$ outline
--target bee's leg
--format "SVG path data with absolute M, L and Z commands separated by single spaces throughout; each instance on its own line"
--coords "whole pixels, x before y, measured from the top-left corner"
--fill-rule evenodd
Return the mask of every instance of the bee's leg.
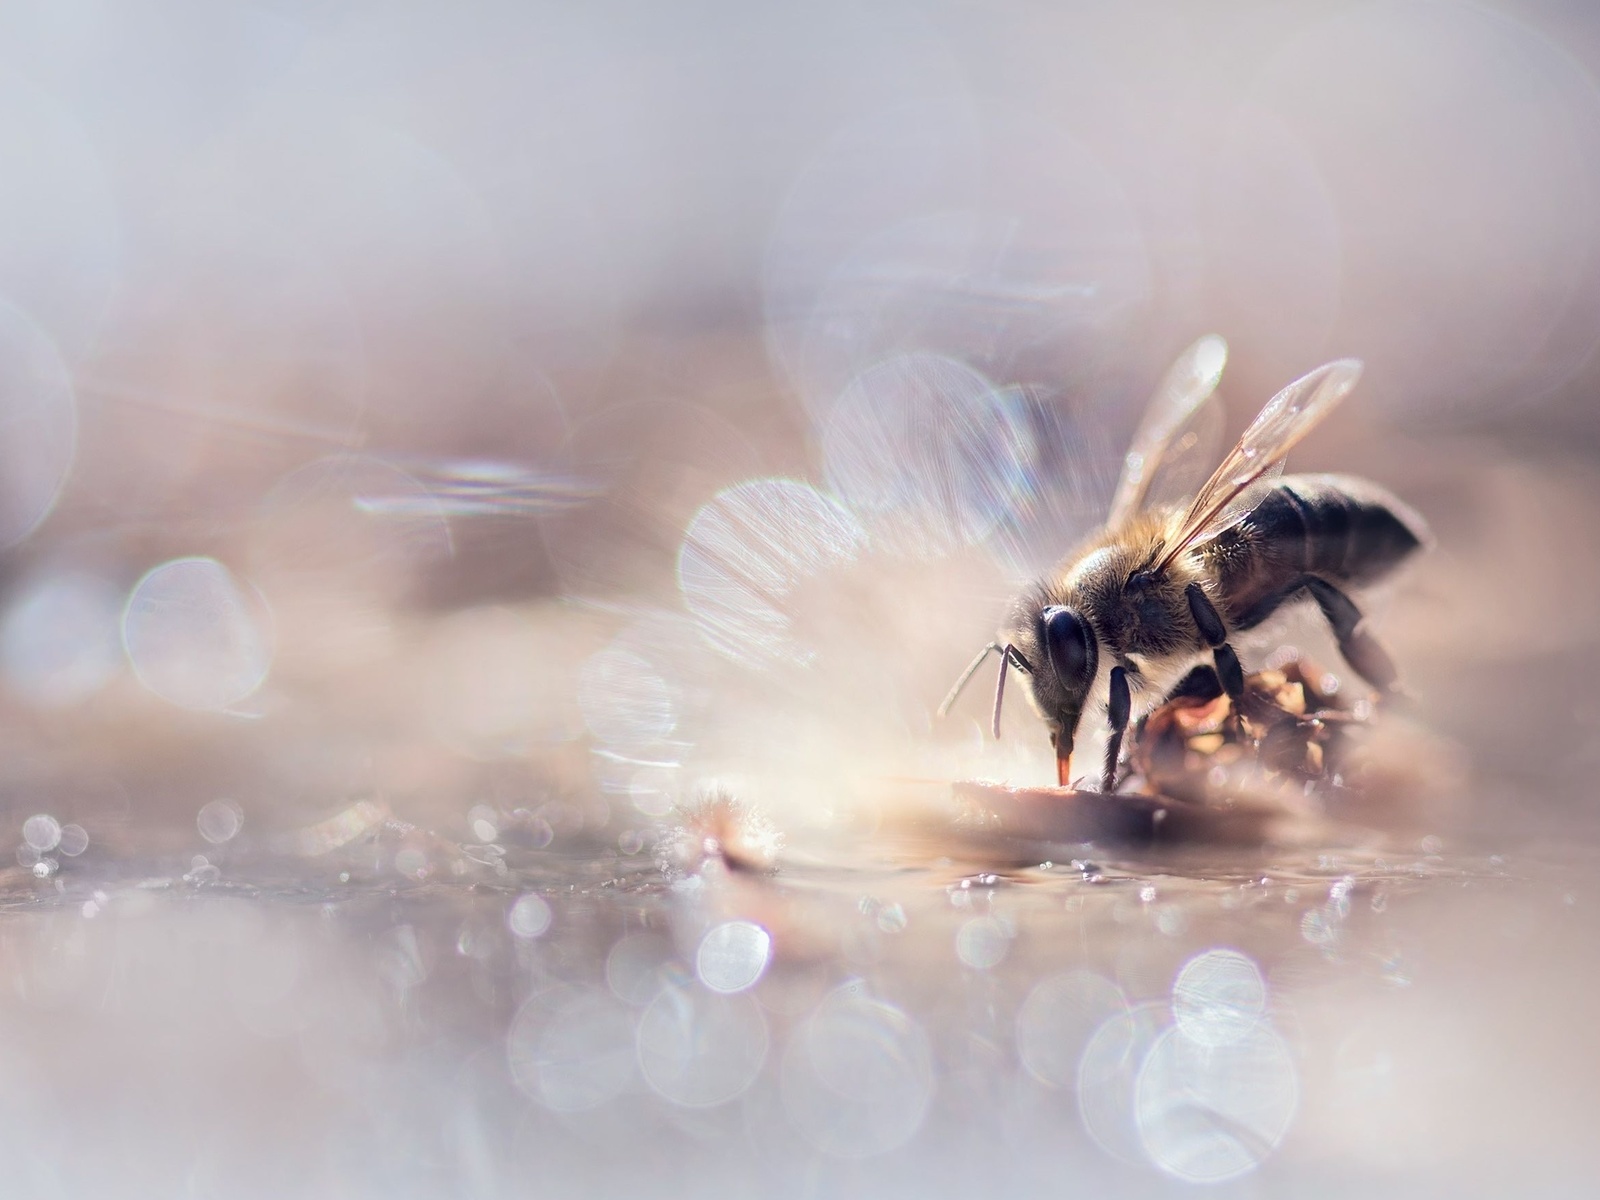
M 1363 614 L 1352 600 L 1335 586 L 1318 577 L 1308 575 L 1305 586 L 1315 600 L 1334 632 L 1340 652 L 1351 667 L 1385 697 L 1394 694 L 1398 673 L 1387 651 L 1365 626 Z
M 1203 703 L 1212 701 L 1224 694 L 1222 684 L 1213 666 L 1206 664 L 1200 664 L 1193 668 L 1165 697 L 1164 703 L 1182 699 L 1194 700 Z
M 1186 595 L 1192 616 L 1202 636 L 1212 651 L 1216 673 L 1224 690 L 1229 697 L 1235 714 L 1240 712 L 1244 694 L 1244 678 L 1238 658 L 1227 640 L 1227 630 L 1216 609 L 1200 584 L 1196 582 L 1188 585 Z
M 1108 708 L 1110 731 L 1106 747 L 1101 791 L 1109 794 L 1114 790 L 1122 741 L 1129 721 L 1131 706 L 1131 700 L 1126 671 L 1122 666 L 1116 666 L 1111 669 Z

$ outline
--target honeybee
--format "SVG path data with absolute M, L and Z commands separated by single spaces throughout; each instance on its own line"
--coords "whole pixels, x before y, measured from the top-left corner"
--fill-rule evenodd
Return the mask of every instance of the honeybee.
M 1421 518 L 1380 486 L 1346 475 L 1280 475 L 1284 456 L 1352 390 L 1363 366 L 1348 358 L 1324 365 L 1288 385 L 1270 400 L 1188 504 L 1147 505 L 1154 479 L 1187 442 L 1214 393 L 1226 360 L 1226 342 L 1207 335 L 1182 354 L 1157 389 L 1129 448 L 1106 526 L 1014 601 L 998 637 L 977 654 L 939 708 L 942 716 L 989 653 L 1001 656 L 992 719 L 997 738 L 1008 671 L 1014 667 L 1050 733 L 1061 786 L 1068 785 L 1075 736 L 1084 711 L 1104 712 L 1109 730 L 1100 782 L 1103 791 L 1114 791 L 1122 742 L 1128 723 L 1167 700 L 1195 669 L 1209 665 L 1237 715 L 1244 692 L 1244 673 L 1230 640 L 1291 603 L 1313 602 L 1328 622 L 1345 661 L 1383 697 L 1394 693 L 1398 673 L 1346 590 L 1376 582 L 1431 539 Z

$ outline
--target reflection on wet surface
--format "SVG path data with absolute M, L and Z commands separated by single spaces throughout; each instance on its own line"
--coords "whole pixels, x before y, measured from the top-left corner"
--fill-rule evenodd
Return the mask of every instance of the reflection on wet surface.
M 886 866 L 887 842 L 865 842 L 854 862 L 745 874 L 711 855 L 692 874 L 658 864 L 652 847 L 594 857 L 499 843 L 449 844 L 371 812 L 344 813 L 296 848 L 245 845 L 238 805 L 208 804 L 196 824 L 211 857 L 156 864 L 90 851 L 67 859 L 66 829 L 44 813 L 27 822 L 0 924 L 10 987 L 5 995 L 6 1155 L 30 1194 L 375 1195 L 524 1195 L 533 1182 L 558 1194 L 958 1195 L 979 1187 L 1036 1190 L 1057 1179 L 1152 1196 L 1206 1182 L 1240 1194 L 1406 1194 L 1392 1171 L 1427 1152 L 1431 1194 L 1479 1183 L 1489 1145 L 1499 1169 L 1536 1167 L 1551 1181 L 1579 1177 L 1549 1146 L 1572 1145 L 1595 1084 L 1566 1060 L 1583 1001 L 1551 981 L 1593 977 L 1593 864 L 1449 855 L 1434 842 L 1406 849 L 1114 860 L 1059 845 L 1033 867 L 996 874 L 950 858 Z

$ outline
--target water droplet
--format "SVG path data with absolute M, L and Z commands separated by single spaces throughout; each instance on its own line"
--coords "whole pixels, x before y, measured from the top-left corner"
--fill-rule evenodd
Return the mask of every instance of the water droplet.
M 60 853 L 67 857 L 76 857 L 82 854 L 88 847 L 90 841 L 88 833 L 82 826 L 75 823 L 70 823 L 62 827 L 59 848 Z
M 992 917 L 977 917 L 968 920 L 959 927 L 955 941 L 957 956 L 962 963 L 975 970 L 987 970 L 999 964 L 1005 957 L 1009 949 L 1010 940 L 1001 924 Z
M 620 938 L 611 948 L 607 956 L 605 970 L 607 984 L 617 999 L 634 1006 L 644 1006 L 652 999 L 668 972 L 668 964 L 672 962 L 672 946 L 661 934 L 635 933 Z
M 1109 1018 L 1128 1011 L 1124 993 L 1114 983 L 1090 971 L 1074 969 L 1044 978 L 1032 988 L 1016 1015 L 1015 1034 L 1019 1057 L 1030 1074 L 1049 1086 L 1066 1089 L 1075 1086 L 1080 1058 L 1092 1034 Z
M 696 955 L 696 973 L 705 986 L 716 992 L 729 994 L 742 991 L 754 985 L 766 969 L 772 951 L 772 939 L 767 930 L 753 922 L 736 920 L 722 923 L 712 928 L 701 940 Z
M 1154 1004 L 1142 1004 L 1134 1008 L 1114 1012 L 1095 1029 L 1077 1063 L 1076 1083 L 1079 1114 L 1086 1132 L 1107 1153 L 1124 1162 L 1144 1166 L 1147 1161 L 1135 1121 L 1134 1100 L 1140 1067 L 1165 1026 L 1165 1006 Z
M 228 799 L 217 799 L 207 803 L 199 810 L 196 820 L 197 829 L 204 840 L 214 845 L 220 845 L 229 841 L 239 833 L 243 824 L 243 810 L 237 803 Z
M 1337 936 L 1337 929 L 1322 909 L 1313 909 L 1305 911 L 1300 924 L 1300 930 L 1302 938 L 1313 945 L 1326 946 L 1335 941 Z
M 518 898 L 512 905 L 507 916 L 508 926 L 513 934 L 520 938 L 529 939 L 538 938 L 548 930 L 553 916 L 550 905 L 537 893 L 528 893 Z
M 62 827 L 55 817 L 48 814 L 38 814 L 28 818 L 23 825 L 22 833 L 24 841 L 28 846 L 42 854 L 56 849 L 62 838 Z
M 842 1158 L 861 1158 L 890 1151 L 910 1141 L 921 1127 L 934 1095 L 935 1079 L 932 1057 L 923 1030 L 901 1010 L 870 998 L 847 985 L 830 994 L 792 1035 L 782 1064 L 781 1093 L 784 1107 L 796 1132 L 823 1153 Z
M 209 558 L 188 558 L 169 561 L 149 571 L 133 588 L 122 616 L 123 645 L 140 683 L 157 695 L 180 708 L 221 709 L 240 702 L 256 691 L 266 679 L 273 654 L 259 597 L 240 585 L 221 563 Z
M 513 1078 L 522 1092 L 556 1112 L 580 1112 L 594 1109 L 621 1093 L 633 1078 L 636 1057 L 634 1024 L 630 1013 L 611 997 L 589 989 L 561 986 L 532 997 L 517 1013 L 508 1033 L 508 1061 Z
M 1144 1148 L 1158 1167 L 1175 1177 L 1194 1183 L 1214 1183 L 1236 1178 L 1256 1168 L 1279 1144 L 1294 1117 L 1299 1097 L 1298 1077 L 1287 1047 L 1270 1025 L 1258 1023 L 1229 1044 L 1198 1044 L 1190 1039 L 1182 1025 L 1168 1031 L 1153 1045 L 1138 1074 L 1135 1102 L 1138 1126 Z
M 477 805 L 469 810 L 467 821 L 469 832 L 478 843 L 486 844 L 495 842 L 499 835 L 497 813 L 486 805 Z
M 1194 957 L 1180 971 L 1172 989 L 1172 1009 L 1179 1028 L 1196 1044 L 1214 1046 L 1225 1045 L 1242 1037 L 1262 1019 L 1266 1004 L 1266 987 L 1259 970 L 1253 960 L 1238 951 L 1227 949 L 1212 949 Z
M 766 1022 L 757 1004 L 748 995 L 723 995 L 682 987 L 663 987 L 641 1017 L 637 1038 L 638 1060 L 642 1075 L 651 1088 L 669 1102 L 691 1108 L 713 1107 L 736 1099 L 754 1083 L 766 1058 L 769 1043 Z

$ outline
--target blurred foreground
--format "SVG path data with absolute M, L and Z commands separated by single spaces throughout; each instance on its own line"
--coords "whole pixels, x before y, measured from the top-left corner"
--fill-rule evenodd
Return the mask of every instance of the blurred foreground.
M 1074 860 L 996 876 L 957 862 L 896 871 L 848 860 L 750 880 L 714 868 L 672 881 L 613 862 L 498 869 L 469 861 L 445 883 L 373 883 L 393 844 L 282 873 L 228 858 L 223 872 L 74 883 L 5 916 L 5 1150 L 13 1185 L 26 1195 L 363 1196 L 686 1195 L 941 1196 L 1075 1184 L 1127 1195 L 1174 1195 L 1211 1182 L 1225 1195 L 1384 1196 L 1567 1194 L 1593 1178 L 1586 1130 L 1597 1087 L 1571 1037 L 1589 1024 L 1581 981 L 1596 978 L 1595 859 L 1472 858 L 1429 852 Z

